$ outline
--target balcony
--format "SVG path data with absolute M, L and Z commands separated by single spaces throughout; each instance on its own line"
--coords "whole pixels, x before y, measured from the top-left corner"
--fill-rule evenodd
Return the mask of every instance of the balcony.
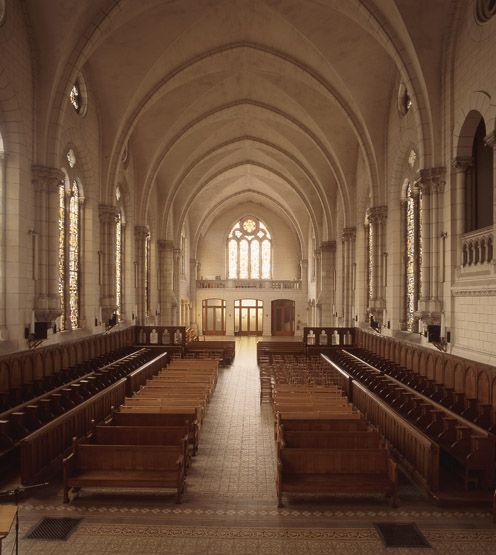
M 493 237 L 494 233 L 493 226 L 488 227 L 464 234 L 462 238 L 462 268 L 483 269 L 485 266 L 493 261 Z
M 256 289 L 279 290 L 301 290 L 302 286 L 301 280 L 263 280 L 241 279 L 226 279 L 228 280 L 217 279 L 213 280 L 209 279 L 203 279 L 196 282 L 197 289 Z

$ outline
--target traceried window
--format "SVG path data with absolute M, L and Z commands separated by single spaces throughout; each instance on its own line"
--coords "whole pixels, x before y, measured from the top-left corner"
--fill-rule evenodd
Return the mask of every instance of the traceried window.
M 373 297 L 372 276 L 372 271 L 374 260 L 373 243 L 374 239 L 373 234 L 373 225 L 369 222 L 366 229 L 367 237 L 367 290 L 369 305 Z
M 70 148 L 66 157 L 68 167 L 64 168 L 65 180 L 59 187 L 59 207 L 58 211 L 59 231 L 59 291 L 61 308 L 60 329 L 75 329 L 79 326 L 80 312 L 80 252 L 81 230 L 81 196 L 79 180 L 75 171 L 77 161 L 74 152 Z
M 150 314 L 150 260 L 151 253 L 150 244 L 150 235 L 148 235 L 145 240 L 145 248 L 144 259 L 145 265 L 144 278 L 145 282 L 144 285 L 145 299 L 145 303 L 146 317 Z
M 406 264 L 405 285 L 405 314 L 406 330 L 410 332 L 416 331 L 417 322 L 415 317 L 415 313 L 420 293 L 422 249 L 421 234 L 421 227 L 422 223 L 421 216 L 422 193 L 414 189 L 409 181 L 405 193 L 404 215 L 406 236 L 405 239 L 405 260 Z
M 116 270 L 115 275 L 116 311 L 118 321 L 122 319 L 124 301 L 123 296 L 124 242 L 124 214 L 122 204 L 120 187 L 116 185 L 115 193 L 116 203 L 118 210 L 115 226 L 115 266 Z
M 251 217 L 247 217 L 236 223 L 229 234 L 227 247 L 228 251 L 228 279 L 271 279 L 272 245 L 271 235 L 264 223 L 257 219 Z
M 116 313 L 119 319 L 120 318 L 122 299 L 122 220 L 121 215 L 119 212 L 116 219 L 115 230 L 115 259 L 116 271 L 115 275 L 116 283 Z

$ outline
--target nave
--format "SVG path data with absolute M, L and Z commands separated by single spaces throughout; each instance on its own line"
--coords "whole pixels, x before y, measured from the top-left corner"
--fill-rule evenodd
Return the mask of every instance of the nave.
M 97 554 L 118 553 L 216 554 L 369 553 L 414 553 L 414 549 L 385 549 L 372 523 L 388 521 L 415 522 L 432 546 L 435 553 L 494 554 L 496 534 L 489 512 L 476 508 L 451 509 L 439 508 L 425 500 L 415 488 L 402 478 L 399 491 L 400 507 L 394 510 L 382 497 L 349 498 L 292 496 L 286 501 L 284 509 L 277 509 L 275 482 L 275 448 L 271 405 L 259 403 L 259 372 L 256 362 L 256 339 L 251 337 L 236 338 L 236 355 L 233 365 L 222 370 L 201 431 L 200 449 L 191 467 L 182 504 L 176 505 L 171 494 L 128 491 L 108 492 L 86 490 L 70 505 L 63 505 L 61 483 L 55 483 L 22 501 L 20 509 L 20 552 L 44 555 L 50 553 Z M 83 519 L 67 541 L 30 540 L 24 537 L 40 519 L 47 516 Z M 4 553 L 11 553 L 14 539 L 12 532 L 4 543 Z

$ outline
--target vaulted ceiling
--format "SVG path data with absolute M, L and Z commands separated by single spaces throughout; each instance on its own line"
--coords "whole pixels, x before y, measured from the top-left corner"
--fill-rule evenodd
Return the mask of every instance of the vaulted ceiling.
M 75 77 L 82 72 L 97 108 L 101 132 L 102 166 L 99 170 L 103 201 L 108 200 L 118 174 L 123 151 L 128 144 L 135 170 L 136 212 L 144 224 L 151 204 L 159 200 L 162 236 L 169 235 L 172 220 L 176 227 L 187 218 L 193 236 L 198 236 L 209 216 L 237 203 L 260 202 L 286 217 L 290 225 L 303 227 L 310 220 L 320 241 L 333 238 L 338 211 L 346 225 L 355 225 L 356 172 L 359 162 L 364 166 L 372 203 L 384 203 L 387 119 L 400 80 L 405 82 L 415 103 L 420 153 L 425 161 L 433 156 L 433 99 L 438 97 L 438 80 L 430 77 L 439 73 L 444 25 L 453 6 L 452 0 L 244 0 L 25 0 L 37 56 L 37 73 L 43 75 L 37 101 L 48 108 L 38 121 L 39 143 L 44 146 L 38 157 L 50 161 L 63 113 L 62 104 Z

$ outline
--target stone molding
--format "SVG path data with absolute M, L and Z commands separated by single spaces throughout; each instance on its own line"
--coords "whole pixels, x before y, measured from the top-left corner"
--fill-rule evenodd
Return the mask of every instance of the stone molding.
M 462 173 L 467 171 L 473 164 L 473 157 L 465 157 L 459 156 L 461 157 L 456 157 L 451 161 L 451 165 L 455 172 L 456 173 Z
M 445 185 L 445 177 L 446 167 L 434 167 L 419 170 L 419 178 L 416 182 L 416 186 L 421 190 L 423 195 L 427 195 L 431 193 L 443 193 Z
M 148 226 L 139 225 L 135 225 L 135 237 L 139 239 L 144 239 L 150 235 L 150 234 Z
M 98 209 L 99 207 L 99 214 L 100 222 L 104 222 L 111 223 L 117 222 L 119 214 L 119 209 L 113 205 L 99 204 Z
M 496 287 L 489 288 L 480 286 L 482 287 L 456 287 L 451 289 L 452 296 L 457 297 L 481 297 L 496 296 Z
M 45 166 L 33 165 L 31 169 L 32 181 L 33 186 L 42 190 L 48 190 L 52 189 L 52 192 L 58 192 L 59 185 L 63 184 L 65 180 L 65 175 L 63 171 L 57 168 L 49 167 Z
M 388 207 L 385 205 L 381 206 L 371 207 L 367 209 L 367 216 L 369 223 L 383 223 L 387 218 Z
M 484 143 L 488 146 L 494 149 L 496 149 L 496 132 L 494 131 L 488 135 L 484 138 Z
M 332 241 L 328 241 L 322 242 L 322 243 L 320 248 L 321 252 L 335 252 L 336 250 L 336 241 L 334 240 L 330 240 Z
M 159 249 L 160 250 L 172 250 L 174 246 L 173 243 L 173 241 L 169 240 L 168 240 L 161 239 L 157 240 L 157 246 Z

